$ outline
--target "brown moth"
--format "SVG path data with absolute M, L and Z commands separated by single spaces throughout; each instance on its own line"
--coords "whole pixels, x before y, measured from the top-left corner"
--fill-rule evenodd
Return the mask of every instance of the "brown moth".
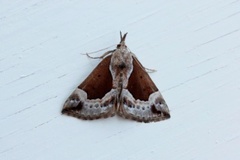
M 82 119 L 90 120 L 109 117 L 117 114 L 123 118 L 132 119 L 141 122 L 148 122 L 164 120 L 170 118 L 170 115 L 168 107 L 160 92 L 151 79 L 145 69 L 132 52 L 130 52 L 125 44 L 127 33 L 123 35 L 120 33 L 121 40 L 115 49 L 107 52 L 101 56 L 102 60 L 94 70 L 90 74 L 75 90 L 66 101 L 61 112 L 65 114 Z

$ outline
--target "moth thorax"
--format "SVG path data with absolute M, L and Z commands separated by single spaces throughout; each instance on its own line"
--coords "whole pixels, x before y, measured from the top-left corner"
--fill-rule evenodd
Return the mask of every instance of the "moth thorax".
M 109 68 L 112 76 L 113 82 L 113 86 L 114 88 L 118 88 L 120 83 L 122 88 L 126 88 L 128 83 L 128 80 L 132 72 L 133 66 L 132 62 L 133 60 L 131 53 L 126 50 L 121 50 L 119 49 L 114 52 L 112 56 L 111 61 Z

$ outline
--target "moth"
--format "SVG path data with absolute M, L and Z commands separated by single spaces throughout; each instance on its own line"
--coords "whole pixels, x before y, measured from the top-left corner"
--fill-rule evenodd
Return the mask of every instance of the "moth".
M 149 76 L 146 70 L 132 52 L 128 48 L 125 43 L 127 33 L 122 36 L 120 31 L 120 42 L 115 49 L 105 53 L 101 56 L 102 60 L 90 74 L 73 92 L 65 102 L 61 113 L 71 116 L 86 120 L 90 120 L 110 117 L 116 114 L 124 118 L 135 120 L 139 122 L 144 122 L 161 121 L 170 118 L 170 113 L 166 103 L 160 92 Z

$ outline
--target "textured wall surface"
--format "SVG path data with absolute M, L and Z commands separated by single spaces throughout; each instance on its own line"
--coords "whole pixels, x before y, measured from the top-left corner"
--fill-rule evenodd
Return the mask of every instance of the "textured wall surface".
M 240 115 L 240 0 L 204 0 L 196 2 L 190 0 L 122 1 L 110 1 L 104 0 L 84 1 L 72 0 L 58 1 L 34 0 L 28 1 L 18 0 L 0 1 L 0 128 L 0 160 L 50 160 L 54 159 L 63 160 L 93 160 L 97 159 L 106 160 L 147 160 L 165 159 L 172 160 L 193 160 L 214 159 L 223 160 L 227 159 L 236 160 L 240 159 Z M 99 62 L 99 60 L 90 59 L 81 53 L 91 52 L 111 46 L 119 43 L 119 30 L 129 33 L 126 42 L 128 46 L 145 67 L 158 70 L 150 75 L 156 85 L 162 93 L 171 111 L 171 119 L 161 122 L 145 124 L 123 119 L 117 116 L 111 118 L 92 121 L 85 121 L 60 114 L 64 102 L 71 93 L 86 77 Z M 101 56 L 106 50 L 96 53 L 91 56 Z

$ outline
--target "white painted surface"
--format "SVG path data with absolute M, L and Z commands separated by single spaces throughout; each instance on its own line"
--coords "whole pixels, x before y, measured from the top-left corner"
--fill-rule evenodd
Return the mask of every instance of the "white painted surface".
M 62 1 L 30 0 L 32 1 L 12 0 L 10 1 L 0 1 L 0 125 L 0 159 L 7 160 L 23 159 L 48 160 L 53 159 L 66 160 L 92 159 L 117 160 L 127 159 L 136 160 L 157 159 L 184 160 L 189 159 L 200 160 L 204 159 L 233 160 L 240 160 L 240 115 L 240 0 L 203 0 L 198 2 L 189 0 L 129 1 L 80 1 L 76 0 Z M 79 54 L 93 51 L 110 46 L 119 42 L 119 30 L 129 33 L 126 42 L 130 49 L 134 52 L 145 67 L 155 69 L 159 71 L 150 75 L 162 93 L 170 108 L 172 119 L 163 122 L 143 124 L 117 117 L 93 121 L 83 121 L 60 114 L 63 103 L 75 88 L 91 71 L 100 61 L 88 59 L 86 56 Z M 96 56 L 100 55 L 104 52 L 98 52 Z

